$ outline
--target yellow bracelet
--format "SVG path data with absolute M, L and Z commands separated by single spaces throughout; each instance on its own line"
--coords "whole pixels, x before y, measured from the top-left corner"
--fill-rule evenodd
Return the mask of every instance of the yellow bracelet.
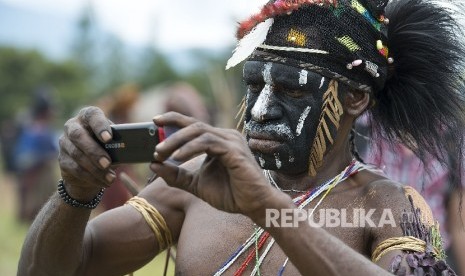
M 426 250 L 426 242 L 420 239 L 410 236 L 405 236 L 399 237 L 390 238 L 380 243 L 372 253 L 372 262 L 378 262 L 380 258 L 389 252 L 395 250 L 401 250 L 419 252 L 424 253 Z M 435 256 L 439 256 L 439 252 L 437 248 L 433 247 L 433 252 Z
M 138 211 L 139 211 L 150 227 L 154 233 L 160 247 L 160 251 L 169 247 L 172 243 L 172 236 L 170 231 L 163 217 L 155 207 L 150 204 L 143 198 L 136 196 L 127 201 L 125 205 L 129 205 L 133 207 Z

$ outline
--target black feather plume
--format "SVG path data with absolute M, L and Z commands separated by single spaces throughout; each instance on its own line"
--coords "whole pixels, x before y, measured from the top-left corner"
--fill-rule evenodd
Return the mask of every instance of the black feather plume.
M 388 28 L 388 40 L 390 52 L 389 56 L 394 57 L 394 63 L 390 65 L 388 79 L 383 90 L 379 91 L 375 94 L 376 104 L 372 109 L 374 133 L 381 133 L 387 141 L 404 143 L 423 160 L 429 153 L 444 164 L 452 159 L 462 162 L 463 132 L 465 125 L 465 88 L 463 78 L 465 71 L 464 61 L 465 57 L 465 50 L 461 28 L 451 9 L 428 0 L 398 0 L 389 4 L 386 9 L 386 15 L 390 22 Z

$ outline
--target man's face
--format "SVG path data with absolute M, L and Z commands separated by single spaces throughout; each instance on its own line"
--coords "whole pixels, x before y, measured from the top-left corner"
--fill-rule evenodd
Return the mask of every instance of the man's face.
M 246 107 L 244 127 L 248 144 L 258 163 L 263 169 L 279 170 L 292 174 L 303 173 L 308 170 L 310 152 L 320 117 L 322 102 L 322 96 L 328 87 L 329 79 L 312 72 L 281 64 L 268 62 L 249 61 L 244 64 L 244 80 L 247 86 Z

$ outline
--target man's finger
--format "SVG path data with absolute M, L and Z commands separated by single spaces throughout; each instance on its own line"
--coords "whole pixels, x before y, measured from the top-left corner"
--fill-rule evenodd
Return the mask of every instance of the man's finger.
M 197 122 L 198 122 L 198 120 L 194 118 L 186 116 L 176 112 L 169 112 L 164 114 L 156 116 L 153 119 L 154 123 L 159 126 L 172 125 L 182 128 L 186 127 Z
M 111 123 L 106 117 L 102 110 L 96 107 L 86 107 L 79 112 L 78 117 L 79 121 L 86 127 L 90 129 L 100 141 L 104 142 L 108 142 L 112 137 L 112 133 L 110 125 Z
M 155 159 L 158 161 L 163 161 L 167 159 L 174 152 L 180 148 L 185 144 L 199 137 L 207 138 L 213 136 L 218 137 L 218 139 L 226 141 L 237 140 L 237 137 L 233 135 L 228 131 L 224 129 L 218 128 L 213 127 L 205 123 L 201 122 L 196 122 L 186 127 L 181 129 L 173 134 L 167 139 L 162 143 L 158 144 L 156 147 L 156 155 Z
M 109 159 L 106 159 L 105 162 L 99 162 L 105 164 L 99 164 L 97 167 L 92 161 L 83 151 L 78 148 L 69 140 L 63 137 L 59 140 L 60 146 L 60 153 L 62 154 L 62 158 L 68 158 L 77 164 L 80 168 L 77 172 L 74 173 L 77 178 L 79 178 L 82 171 L 86 171 L 93 176 L 95 180 L 91 181 L 93 182 L 97 181 L 101 182 L 105 182 L 106 185 L 110 184 L 113 180 L 106 174 L 110 173 L 109 166 L 110 166 Z M 114 172 L 111 173 L 113 176 Z
M 191 173 L 187 170 L 183 168 L 177 166 L 168 162 L 160 163 L 151 163 L 150 167 L 159 177 L 163 178 L 168 185 L 184 190 L 197 196 L 197 178 Z
M 61 138 L 62 142 L 69 140 L 70 142 L 65 144 L 64 149 L 71 144 L 71 143 L 83 152 L 92 162 L 96 166 L 103 169 L 107 169 L 110 165 L 111 161 L 110 157 L 106 151 L 100 146 L 91 133 L 82 126 L 78 121 L 73 119 L 66 122 L 65 127 L 64 138 Z
M 60 168 L 63 174 L 70 175 L 76 179 L 79 179 L 79 181 L 101 187 L 109 187 L 116 177 L 116 173 L 114 171 L 110 170 L 104 175 L 97 177 L 90 171 L 86 168 L 78 163 L 65 152 L 61 152 L 59 158 Z
M 223 155 L 234 149 L 237 153 L 236 147 L 229 141 L 215 135 L 211 133 L 204 133 L 199 136 L 191 140 L 180 147 L 173 153 L 171 157 L 175 160 L 180 162 L 184 162 L 194 157 L 207 152 L 208 155 L 217 156 Z

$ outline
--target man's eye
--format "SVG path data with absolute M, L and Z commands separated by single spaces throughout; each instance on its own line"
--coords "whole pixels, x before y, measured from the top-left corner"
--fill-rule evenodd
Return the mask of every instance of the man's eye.
M 252 93 L 260 93 L 263 89 L 264 85 L 262 84 L 248 84 L 247 87 L 248 87 L 248 91 Z
M 294 98 L 300 98 L 304 96 L 304 92 L 301 90 L 286 90 L 285 93 L 288 96 Z

